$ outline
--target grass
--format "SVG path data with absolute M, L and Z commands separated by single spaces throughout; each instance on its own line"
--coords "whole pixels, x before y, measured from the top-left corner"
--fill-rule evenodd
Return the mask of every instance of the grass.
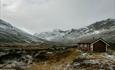
M 48 61 L 41 63 L 35 63 L 31 65 L 30 66 L 27 70 L 70 70 L 72 69 L 68 68 L 68 64 L 72 63 L 72 61 L 77 57 L 75 56 L 79 55 L 79 50 L 73 49 L 69 49 L 67 53 L 60 54 L 52 55 L 49 59 Z

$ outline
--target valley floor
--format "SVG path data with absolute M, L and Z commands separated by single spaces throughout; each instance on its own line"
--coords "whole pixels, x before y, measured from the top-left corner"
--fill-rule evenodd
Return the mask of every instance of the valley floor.
M 66 58 L 65 56 L 63 57 L 64 54 L 62 54 L 59 56 L 55 58 L 47 61 L 43 63 L 35 63 L 31 65 L 29 66 L 31 67 L 26 70 L 115 70 L 115 52 L 113 56 L 111 53 L 111 55 L 107 53 L 85 53 L 80 51 L 76 49 L 71 49 L 68 55 L 66 52 L 67 57 L 66 55 Z M 57 60 L 58 59 L 60 60 Z M 56 60 L 58 61 L 55 61 Z
M 0 52 L 0 69 L 6 69 L 10 68 L 18 70 L 115 70 L 115 51 L 110 51 L 105 53 L 101 53 L 87 52 L 88 53 L 84 52 L 83 52 L 79 50 L 76 48 L 71 48 L 67 49 L 63 49 L 62 51 L 62 49 L 46 51 L 28 51 L 30 52 L 22 51 L 10 51 L 10 54 L 9 52 L 5 53 L 4 52 Z

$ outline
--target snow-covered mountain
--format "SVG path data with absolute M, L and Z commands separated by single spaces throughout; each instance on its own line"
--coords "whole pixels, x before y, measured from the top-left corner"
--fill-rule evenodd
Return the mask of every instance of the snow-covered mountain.
M 13 26 L 7 22 L 3 21 L 5 20 L 0 19 L 0 43 L 38 43 L 39 41 L 39 43 L 43 42 L 43 40 L 39 38 L 29 34 Z
M 43 39 L 50 41 L 58 41 L 62 39 L 68 32 L 69 31 L 64 31 L 56 29 L 57 30 L 55 30 L 51 32 L 44 32 L 39 34 L 35 33 L 34 35 Z
M 64 43 L 75 43 L 81 40 L 85 39 L 94 38 L 92 37 L 99 38 L 104 38 L 104 39 L 109 41 L 110 42 L 114 42 L 115 44 L 115 19 L 107 19 L 105 20 L 99 21 L 92 24 L 86 27 L 78 29 L 73 29 L 65 31 L 60 30 L 56 30 L 51 32 L 45 32 L 38 34 L 36 32 L 35 36 L 36 36 L 43 39 L 50 41 Z

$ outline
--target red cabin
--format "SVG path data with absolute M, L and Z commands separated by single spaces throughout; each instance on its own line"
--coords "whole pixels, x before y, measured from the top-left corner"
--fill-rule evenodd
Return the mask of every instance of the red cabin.
M 84 51 L 89 51 L 102 52 L 106 52 L 107 51 L 107 47 L 110 46 L 106 41 L 100 38 L 98 39 L 95 40 L 95 39 L 83 41 L 79 42 L 78 45 L 79 49 L 80 49 Z

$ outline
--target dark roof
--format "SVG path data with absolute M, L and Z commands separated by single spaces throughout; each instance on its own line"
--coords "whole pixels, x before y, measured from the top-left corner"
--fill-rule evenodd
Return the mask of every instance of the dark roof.
M 89 38 L 87 39 L 80 39 L 78 43 L 92 43 L 100 38 L 96 39 L 98 38 Z
M 101 40 L 102 41 L 108 45 L 109 45 L 104 39 L 100 38 L 94 38 L 90 39 L 87 39 L 81 40 L 77 43 L 80 44 L 87 43 L 91 44 L 97 42 L 95 41 L 100 41 Z

